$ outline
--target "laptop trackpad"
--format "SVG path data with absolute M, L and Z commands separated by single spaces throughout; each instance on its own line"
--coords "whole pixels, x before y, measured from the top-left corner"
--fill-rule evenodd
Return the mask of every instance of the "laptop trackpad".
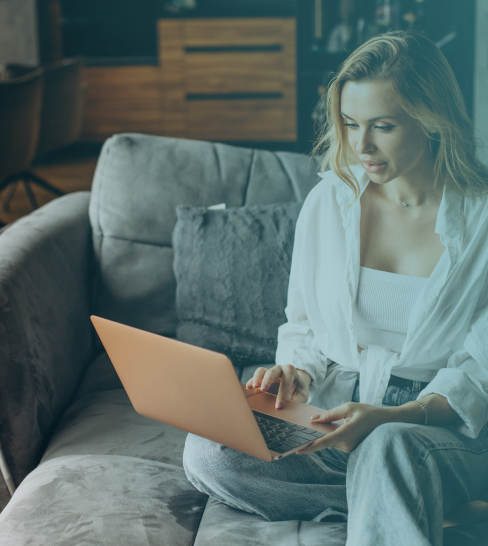
M 252 409 L 283 420 L 321 432 L 325 434 L 331 432 L 337 428 L 342 424 L 342 420 L 329 424 L 311 424 L 310 419 L 312 415 L 324 412 L 323 409 L 291 400 L 286 400 L 284 406 L 279 410 L 275 408 L 276 399 L 276 395 L 268 393 L 261 392 L 257 389 L 252 389 L 257 393 L 246 398 Z

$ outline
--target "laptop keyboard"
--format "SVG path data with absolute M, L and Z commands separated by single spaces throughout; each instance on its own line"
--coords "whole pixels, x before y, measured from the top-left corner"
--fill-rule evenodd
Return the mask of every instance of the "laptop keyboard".
M 269 449 L 278 453 L 282 453 L 310 442 L 324 436 L 324 434 L 283 420 L 278 418 L 267 415 L 257 411 L 253 410 L 254 415 Z

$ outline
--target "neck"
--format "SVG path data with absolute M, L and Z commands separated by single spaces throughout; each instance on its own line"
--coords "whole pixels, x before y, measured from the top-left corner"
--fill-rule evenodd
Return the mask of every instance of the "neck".
M 410 186 L 400 182 L 394 185 L 392 180 L 391 187 L 385 194 L 386 198 L 395 203 L 413 207 L 426 206 L 437 204 L 442 197 L 443 188 L 434 188 L 433 183 L 420 186 Z
M 378 188 L 385 198 L 393 203 L 400 205 L 404 204 L 413 207 L 437 205 L 442 197 L 443 187 L 434 188 L 434 171 L 433 167 L 424 169 L 420 172 L 413 173 L 409 176 L 402 176 Z

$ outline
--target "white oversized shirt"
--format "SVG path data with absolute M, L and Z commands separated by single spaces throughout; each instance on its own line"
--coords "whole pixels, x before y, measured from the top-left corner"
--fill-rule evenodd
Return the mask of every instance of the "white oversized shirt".
M 290 364 L 309 373 L 312 379 L 309 403 L 326 410 L 351 400 L 356 380 L 360 376 L 360 402 L 381 406 L 390 376 L 401 370 L 408 370 L 408 376 L 419 381 L 430 382 L 419 398 L 431 393 L 442 394 L 464 422 L 457 430 L 469 437 L 476 438 L 488 419 L 488 197 L 470 198 L 462 197 L 445 186 L 437 218 L 435 230 L 446 249 L 422 290 L 409 318 L 406 337 L 401 353 L 394 352 L 382 346 L 370 345 L 359 354 L 353 327 L 353 306 L 356 299 L 360 264 L 360 199 L 354 201 L 353 191 L 332 172 L 319 174 L 323 178 L 311 191 L 305 201 L 297 221 L 286 309 L 287 322 L 279 327 L 276 363 L 282 365 Z M 363 192 L 369 182 L 368 174 L 359 166 L 353 166 L 352 170 Z

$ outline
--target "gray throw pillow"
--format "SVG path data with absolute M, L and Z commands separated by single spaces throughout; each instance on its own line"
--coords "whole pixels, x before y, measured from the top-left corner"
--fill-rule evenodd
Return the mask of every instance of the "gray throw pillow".
M 274 362 L 278 327 L 286 321 L 285 312 L 288 283 L 296 222 L 302 203 L 281 204 L 212 210 L 202 207 L 177 206 L 177 222 L 173 233 L 174 269 L 177 283 L 176 308 L 179 321 L 177 329 L 177 339 L 195 345 L 226 354 L 237 367 Z

